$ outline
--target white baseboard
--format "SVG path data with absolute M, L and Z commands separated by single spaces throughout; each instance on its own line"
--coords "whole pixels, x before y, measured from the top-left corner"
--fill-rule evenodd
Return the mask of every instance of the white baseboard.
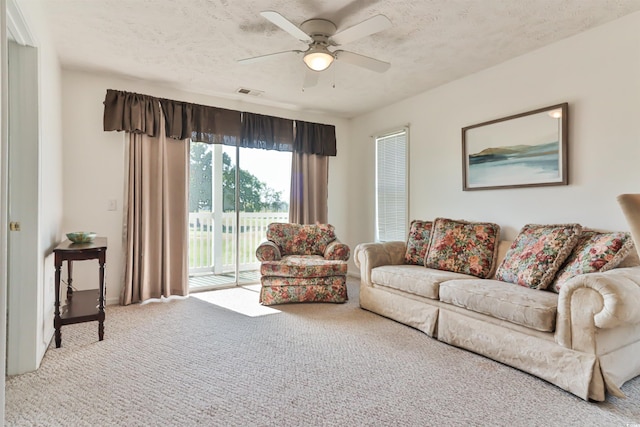
M 115 297 L 117 298 L 107 298 L 106 301 L 106 305 L 118 305 L 119 303 L 119 298 Z

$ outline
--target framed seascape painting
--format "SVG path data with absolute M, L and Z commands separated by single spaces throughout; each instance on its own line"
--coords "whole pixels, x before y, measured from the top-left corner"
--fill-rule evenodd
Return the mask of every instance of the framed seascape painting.
M 559 185 L 568 185 L 568 102 L 462 128 L 463 178 L 463 191 Z

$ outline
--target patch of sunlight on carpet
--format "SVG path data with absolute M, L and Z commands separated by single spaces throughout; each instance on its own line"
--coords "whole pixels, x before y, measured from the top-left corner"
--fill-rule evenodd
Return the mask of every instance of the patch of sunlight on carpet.
M 197 298 L 201 300 L 238 313 L 251 317 L 255 317 L 279 313 L 280 311 L 273 308 L 260 305 L 257 292 L 251 289 L 246 289 L 242 288 L 232 288 L 191 294 L 190 297 Z

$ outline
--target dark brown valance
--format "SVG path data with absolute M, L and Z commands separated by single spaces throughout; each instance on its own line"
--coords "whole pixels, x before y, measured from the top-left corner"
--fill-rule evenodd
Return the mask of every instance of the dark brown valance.
M 294 152 L 301 152 L 309 154 L 313 154 L 327 156 L 336 156 L 337 152 L 335 126 L 299 121 L 296 120 L 296 130 L 294 144 Z
M 143 134 L 154 137 L 159 134 L 161 111 L 164 116 L 166 136 L 175 139 L 182 140 L 190 138 L 192 141 L 264 149 L 330 156 L 336 156 L 336 139 L 335 126 L 300 121 L 201 105 L 108 89 L 104 103 L 104 131 L 121 131 Z
M 158 99 L 150 96 L 108 89 L 104 103 L 104 131 L 124 131 L 132 133 L 146 134 L 153 137 L 158 135 L 159 129 L 160 108 Z
M 257 148 L 270 150 L 289 151 L 293 151 L 293 120 L 245 112 L 243 113 L 242 128 L 241 146 L 248 148 Z
M 236 145 L 241 133 L 241 113 L 238 111 L 157 98 L 151 96 L 108 89 L 105 97 L 104 124 L 104 131 L 122 131 L 145 134 L 153 137 L 158 135 L 161 106 L 165 121 L 166 136 L 175 139 L 183 140 L 189 138 L 196 142 L 216 143 Z
M 241 113 L 237 111 L 165 99 L 161 99 L 160 102 L 165 119 L 167 137 L 180 140 L 189 138 L 193 141 L 214 144 L 236 145 L 241 133 Z

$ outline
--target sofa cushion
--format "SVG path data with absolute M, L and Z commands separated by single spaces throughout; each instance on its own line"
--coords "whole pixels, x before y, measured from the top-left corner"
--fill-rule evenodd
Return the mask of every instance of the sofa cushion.
M 315 224 L 305 225 L 289 223 L 273 223 L 268 226 L 266 235 L 267 239 L 274 242 L 280 249 L 282 255 L 323 255 L 326 248 L 329 243 L 336 239 L 335 231 L 333 226 L 329 224 Z
M 265 261 L 261 263 L 260 271 L 262 276 L 297 277 L 307 278 L 346 275 L 348 266 L 347 261 L 337 260 L 327 260 L 320 256 L 287 255 L 278 261 Z
M 515 239 L 496 273 L 496 279 L 535 289 L 545 289 L 550 285 L 558 271 L 578 241 L 582 228 L 579 224 L 553 225 L 544 225 L 526 224 Z
M 476 279 L 472 280 L 453 280 L 440 283 L 440 301 L 516 324 L 544 332 L 554 332 L 555 324 L 558 301 L 558 295 L 551 292 L 540 292 L 520 286 L 513 286 L 497 280 L 484 279 L 484 280 Z
M 561 269 L 559 270 L 551 287 L 554 292 L 559 292 L 563 284 L 570 279 L 578 275 L 596 272 L 604 272 L 618 266 L 627 256 L 634 246 L 630 233 L 622 232 L 599 232 L 591 230 L 583 230 L 577 244 Z
M 439 287 L 440 283 L 448 280 L 459 279 L 475 279 L 474 276 L 427 268 L 421 266 L 407 265 L 384 265 L 373 269 L 371 273 L 371 282 L 375 285 L 384 286 L 416 295 L 437 300 L 439 293 Z
M 437 218 L 434 222 L 425 262 L 426 267 L 486 278 L 490 277 L 494 270 L 499 240 L 500 228 L 497 224 L 489 223 L 477 223 L 441 218 Z
M 411 224 L 406 247 L 405 260 L 405 264 L 420 265 L 424 265 L 424 261 L 428 246 L 433 223 L 429 221 L 413 220 Z

